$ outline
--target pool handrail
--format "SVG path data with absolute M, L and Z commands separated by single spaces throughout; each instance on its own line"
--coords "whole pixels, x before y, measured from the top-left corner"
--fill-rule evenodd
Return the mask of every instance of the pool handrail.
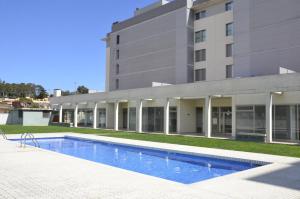
M 20 146 L 20 147 L 24 147 L 24 148 L 26 147 L 26 143 L 27 137 L 34 143 L 34 146 L 40 148 L 40 146 L 37 140 L 32 133 L 23 133 L 22 135 L 21 133 Z
M 7 137 L 5 132 L 0 128 L 0 134 L 2 135 L 3 139 L 7 140 Z

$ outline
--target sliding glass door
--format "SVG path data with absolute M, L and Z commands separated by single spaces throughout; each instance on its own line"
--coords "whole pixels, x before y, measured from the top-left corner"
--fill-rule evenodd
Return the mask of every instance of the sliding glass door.
M 164 108 L 162 107 L 143 107 L 142 119 L 143 121 L 143 131 L 146 132 L 163 132 L 164 128 Z
M 106 128 L 106 110 L 104 107 L 103 109 L 99 109 L 99 126 L 98 124 L 99 128 Z
M 273 138 L 274 140 L 285 141 L 299 141 L 299 106 L 295 105 L 275 105 L 273 108 Z

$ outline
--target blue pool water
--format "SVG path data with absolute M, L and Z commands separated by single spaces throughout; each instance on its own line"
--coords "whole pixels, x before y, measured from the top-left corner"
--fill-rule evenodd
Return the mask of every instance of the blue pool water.
M 161 178 L 185 184 L 189 184 L 220 176 L 226 175 L 260 166 L 249 162 L 242 162 L 220 159 L 216 158 L 196 156 L 157 150 L 148 149 L 124 145 L 114 144 L 91 140 L 68 137 L 63 137 L 61 138 L 46 138 L 38 139 L 41 148 L 80 158 L 128 170 Z M 34 145 L 32 142 L 28 141 L 27 144 Z

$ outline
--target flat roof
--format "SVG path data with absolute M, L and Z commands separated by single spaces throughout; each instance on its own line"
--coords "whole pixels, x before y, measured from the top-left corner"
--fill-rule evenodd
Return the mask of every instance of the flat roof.
M 142 22 L 156 17 L 164 14 L 178 9 L 186 6 L 187 4 L 187 0 L 175 0 L 173 1 L 156 8 L 150 10 L 146 12 L 133 17 L 118 23 L 113 23 L 112 28 L 112 32 L 116 32 L 126 28 L 137 24 Z

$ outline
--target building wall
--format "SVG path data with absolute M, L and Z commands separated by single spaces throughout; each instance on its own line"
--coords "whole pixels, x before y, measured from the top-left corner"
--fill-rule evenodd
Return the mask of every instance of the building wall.
M 230 44 L 233 43 L 233 37 L 231 36 L 226 37 L 226 24 L 233 22 L 233 11 L 225 11 L 225 3 L 228 1 L 218 1 L 215 5 L 208 4 L 199 8 L 195 9 L 194 13 L 204 10 L 207 12 L 207 17 L 199 20 L 194 20 L 194 26 L 195 32 L 203 30 L 206 30 L 206 41 L 198 43 L 195 43 L 194 50 L 206 49 L 206 61 L 200 62 L 194 62 L 194 70 L 201 69 L 206 69 L 206 81 L 215 80 L 220 80 L 226 78 L 226 65 L 233 65 L 233 57 L 226 57 L 226 44 Z
M 106 50 L 106 71 L 105 69 L 106 75 L 105 88 L 105 92 L 106 91 L 108 92 L 110 88 L 110 56 L 111 52 L 109 44 L 109 41 L 105 42 L 107 43 Z
M 11 111 L 10 112 L 7 120 L 7 124 L 21 124 L 21 125 L 23 124 L 23 120 L 21 116 L 20 118 L 21 115 L 19 114 L 19 110 L 13 110 Z
M 0 111 L 0 125 L 6 125 L 8 120 L 9 113 L 1 113 Z
M 243 94 L 239 95 L 236 95 L 236 105 L 264 105 L 266 104 L 266 100 L 268 96 L 268 94 Z M 292 92 L 285 92 L 281 95 L 277 94 L 273 94 L 273 103 L 277 105 L 288 105 L 299 104 L 300 102 L 300 91 L 294 91 Z
M 48 126 L 50 117 L 50 113 L 49 112 L 49 117 L 44 118 L 43 115 L 43 111 L 23 111 L 23 126 Z
M 275 74 L 279 74 L 279 67 L 283 67 L 300 73 L 300 60 L 299 56 L 300 52 L 300 1 L 296 0 L 234 0 L 234 11 L 235 43 L 234 47 L 235 71 L 235 76 L 239 77 Z
M 175 0 L 174 2 L 155 8 L 124 21 L 113 25 L 113 31 L 109 35 L 107 54 L 107 90 L 116 90 L 116 79 L 119 79 L 119 89 L 126 89 L 151 87 L 153 81 L 172 84 L 179 84 L 193 82 L 194 76 L 194 70 L 206 68 L 206 81 L 226 79 L 226 65 L 233 65 L 233 77 L 245 77 L 278 74 L 280 66 L 292 71 L 300 72 L 300 37 L 298 33 L 300 29 L 300 2 L 296 0 L 238 0 L 234 1 L 234 10 L 225 12 L 225 3 L 230 0 L 210 0 L 196 1 L 192 7 L 192 1 L 186 0 Z M 194 44 L 194 32 L 205 29 L 207 30 L 207 42 Z M 207 61 L 194 63 L 194 50 L 207 49 Z M 226 25 L 229 21 L 234 23 L 234 36 L 225 37 Z M 207 17 L 203 19 L 194 21 L 194 13 L 203 9 L 207 10 Z M 233 57 L 226 58 L 225 54 L 226 50 L 225 45 L 234 43 Z M 116 50 L 120 49 L 120 59 L 115 61 Z M 116 45 L 116 35 L 120 35 L 120 45 Z M 116 63 L 120 64 L 120 73 L 116 74 Z
M 191 22 L 188 19 L 190 11 L 186 6 L 180 8 L 129 26 L 113 32 L 109 34 L 110 52 L 109 90 L 116 90 L 116 79 L 119 79 L 119 90 L 136 88 L 151 87 L 153 82 L 159 82 L 173 84 L 187 83 L 192 81 L 192 74 L 188 73 L 188 63 L 192 62 L 188 58 L 188 40 L 191 40 L 187 24 Z M 117 35 L 120 35 L 120 45 L 116 44 Z M 118 48 L 120 55 L 119 61 L 116 58 L 116 52 Z M 120 68 L 119 74 L 116 74 L 116 65 L 119 64 Z M 176 2 L 183 2 L 188 0 L 176 0 Z

